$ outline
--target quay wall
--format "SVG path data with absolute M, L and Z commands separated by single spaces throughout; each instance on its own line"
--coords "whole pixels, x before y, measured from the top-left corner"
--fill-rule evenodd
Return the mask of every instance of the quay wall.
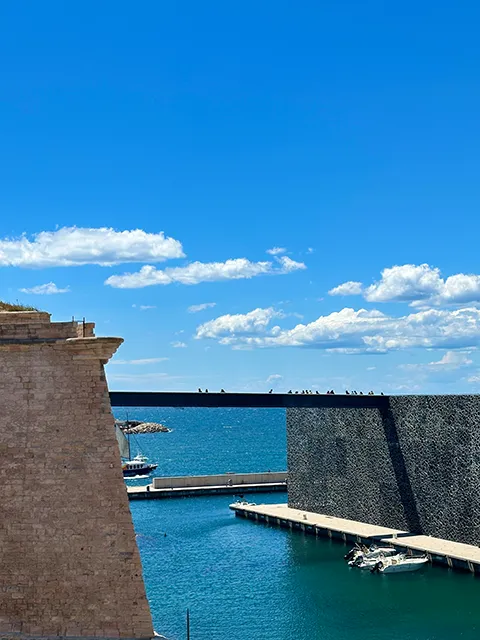
M 250 473 L 240 474 L 236 473 L 201 476 L 186 476 L 156 477 L 152 480 L 154 489 L 171 488 L 204 487 L 225 485 L 230 483 L 236 486 L 246 484 L 254 484 L 277 483 L 285 482 L 287 478 L 287 472 L 267 472 L 263 473 Z
M 365 408 L 326 407 L 322 408 L 287 408 L 288 494 L 289 507 L 407 531 L 480 546 L 480 396 L 466 395 L 445 396 L 409 396 L 381 397 L 377 407 Z
M 151 638 L 154 632 L 142 577 L 142 570 L 124 483 L 103 366 L 122 342 L 121 338 L 94 338 L 93 324 L 51 323 L 49 314 L 37 312 L 0 312 L 0 513 L 0 636 L 28 638 Z

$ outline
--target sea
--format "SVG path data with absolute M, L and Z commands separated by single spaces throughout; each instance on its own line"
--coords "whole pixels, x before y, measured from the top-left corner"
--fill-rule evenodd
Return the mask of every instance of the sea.
M 348 549 L 341 543 L 236 518 L 229 508 L 232 496 L 206 496 L 202 497 L 158 500 L 132 501 L 130 505 L 143 567 L 146 588 L 156 631 L 171 640 L 184 640 L 186 636 L 186 610 L 190 611 L 190 636 L 192 640 L 455 640 L 480 640 L 480 580 L 467 573 L 458 573 L 439 567 L 429 567 L 417 573 L 385 576 L 348 568 L 342 558 Z M 156 475 L 185 475 L 242 472 L 280 471 L 286 469 L 286 430 L 284 409 L 137 408 L 128 410 L 129 419 L 160 422 L 171 428 L 171 433 L 137 435 L 132 442 L 132 454 L 137 449 L 159 464 Z M 249 499 L 258 503 L 286 502 L 286 493 L 252 494 Z M 116 418 L 125 419 L 125 410 L 116 409 Z M 132 480 L 129 485 L 142 484 L 146 480 Z

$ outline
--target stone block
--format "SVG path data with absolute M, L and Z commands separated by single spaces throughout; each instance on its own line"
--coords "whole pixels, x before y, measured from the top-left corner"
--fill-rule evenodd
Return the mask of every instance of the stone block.
M 33 312 L 0 313 L 0 482 L 0 510 L 3 515 L 0 527 L 0 636 L 13 632 L 25 637 L 61 637 L 70 635 L 100 637 L 153 637 L 153 629 L 142 577 L 142 570 L 123 480 L 103 365 L 121 344 L 121 338 L 95 338 L 92 323 L 87 323 L 84 337 L 81 323 L 51 323 L 49 314 Z

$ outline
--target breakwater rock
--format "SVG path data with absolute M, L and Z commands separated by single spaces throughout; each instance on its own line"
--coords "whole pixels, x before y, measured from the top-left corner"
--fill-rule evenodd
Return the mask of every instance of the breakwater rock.
M 116 420 L 116 424 L 120 427 L 125 434 L 137 434 L 152 433 L 163 432 L 167 433 L 172 430 L 167 427 L 159 423 L 149 422 L 144 422 L 131 420 L 127 421 Z

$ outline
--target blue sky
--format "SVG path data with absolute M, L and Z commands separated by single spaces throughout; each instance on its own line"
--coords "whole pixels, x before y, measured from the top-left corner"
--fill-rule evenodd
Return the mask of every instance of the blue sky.
M 54 320 L 85 317 L 97 323 L 97 335 L 121 335 L 126 341 L 106 371 L 113 389 L 225 389 L 229 390 L 372 389 L 396 393 L 479 391 L 480 379 L 479 179 L 480 47 L 477 32 L 480 10 L 477 3 L 300 2 L 218 2 L 68 3 L 52 1 L 46 4 L 4 2 L 0 8 L 0 174 L 0 298 L 33 304 L 52 313 Z

